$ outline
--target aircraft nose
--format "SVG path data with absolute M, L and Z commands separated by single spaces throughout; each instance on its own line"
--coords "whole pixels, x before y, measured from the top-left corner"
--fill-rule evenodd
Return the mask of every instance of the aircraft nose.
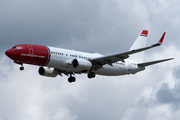
M 9 57 L 10 55 L 10 50 L 8 50 L 4 53 Z
M 13 58 L 14 54 L 13 56 L 13 51 L 10 49 L 5 52 L 5 53 L 9 58 Z

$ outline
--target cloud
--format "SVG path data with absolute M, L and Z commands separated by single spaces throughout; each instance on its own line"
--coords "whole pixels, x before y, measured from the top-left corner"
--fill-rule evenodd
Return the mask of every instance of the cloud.
M 179 79 L 180 77 L 180 73 L 179 75 L 180 71 L 180 66 L 178 66 L 173 70 L 173 74 L 176 79 Z
M 153 119 L 162 119 L 169 120 L 175 118 L 177 118 L 175 114 L 179 112 L 180 103 L 179 105 L 179 78 L 177 79 L 177 75 L 178 68 L 176 67 L 179 63 L 179 57 L 176 57 L 176 60 L 170 62 L 165 63 L 166 65 L 161 64 L 158 66 L 153 66 L 157 68 L 155 71 L 153 67 L 149 68 L 154 70 L 152 72 L 145 71 L 148 72 L 150 76 L 155 75 L 154 77 L 146 80 L 146 81 L 150 81 L 151 79 L 151 87 L 148 87 L 146 84 L 142 91 L 140 97 L 136 98 L 136 102 L 134 102 L 134 105 L 128 109 L 125 113 L 123 118 L 124 120 L 128 119 L 132 119 L 135 117 L 141 119 L 148 119 L 146 120 Z M 172 55 L 176 56 L 179 54 L 179 50 L 176 49 L 175 46 L 168 47 L 169 49 L 164 50 L 161 55 L 157 52 L 157 55 L 161 56 L 167 56 L 169 50 L 171 53 L 175 53 Z M 149 56 L 152 58 L 154 56 L 156 59 L 156 54 Z M 152 82 L 154 80 L 157 82 Z M 165 68 L 162 67 L 164 66 Z M 144 114 L 141 113 L 143 112 Z
M 79 97 L 80 92 L 78 92 L 78 89 L 75 89 L 75 86 L 68 90 L 71 92 L 68 92 L 66 88 L 68 88 L 67 79 L 65 82 L 63 87 L 63 83 L 61 83 L 59 79 L 50 79 L 42 77 L 39 76 L 37 72 L 37 67 L 33 68 L 35 66 L 26 66 L 25 64 L 26 71 L 27 73 L 19 71 L 18 65 L 9 64 L 11 65 L 9 66 L 5 65 L 6 63 L 4 58 L 3 64 L 5 62 L 4 66 L 2 63 L 2 68 L 7 68 L 1 70 L 5 75 L 3 76 L 6 76 L 5 80 L 3 79 L 0 80 L 1 85 L 0 86 L 0 92 L 1 96 L 0 103 L 0 113 L 1 119 L 16 119 L 14 120 L 23 119 L 43 119 L 47 120 L 52 119 L 63 119 L 68 118 L 66 119 L 76 120 L 78 116 L 74 114 L 67 105 L 71 103 L 71 99 L 73 101 L 82 100 Z M 3 78 L 2 75 L 1 78 Z
M 1 39 L 3 42 L 3 46 L 1 49 L 5 47 L 9 48 L 15 44 L 27 43 L 36 44 L 41 44 L 53 46 L 58 46 L 72 49 L 85 50 L 91 52 L 96 52 L 107 53 L 106 47 L 98 48 L 100 46 L 104 46 L 108 45 L 115 46 L 118 42 L 117 49 L 111 51 L 129 50 L 130 46 L 128 43 L 132 44 L 135 39 L 142 29 L 148 28 L 149 25 L 147 21 L 148 17 L 147 10 L 140 1 L 131 3 L 130 1 L 124 3 L 123 5 L 123 1 L 105 2 L 101 0 L 91 1 L 80 1 L 76 2 L 72 1 L 52 1 L 52 3 L 48 1 L 35 1 L 27 2 L 19 0 L 10 2 L 4 1 L 2 3 L 2 11 L 0 11 L 0 15 L 2 16 L 2 20 L 1 24 L 2 28 L 0 32 Z M 126 33 L 135 35 L 132 37 L 128 35 L 126 37 L 122 37 Z M 142 8 L 146 14 L 142 16 L 140 12 Z M 85 45 L 80 48 L 78 44 L 82 42 Z M 93 46 L 95 43 L 99 45 L 99 46 Z M 135 28 L 139 29 L 132 29 L 132 25 Z M 133 3 L 137 4 L 133 7 Z M 140 19 L 143 23 L 138 20 Z M 140 8 L 138 5 L 139 2 Z M 121 47 L 118 46 L 121 45 Z

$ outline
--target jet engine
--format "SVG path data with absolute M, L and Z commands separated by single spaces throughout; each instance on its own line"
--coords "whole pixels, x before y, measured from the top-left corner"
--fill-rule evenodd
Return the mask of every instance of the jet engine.
M 92 65 L 93 64 L 89 61 L 84 59 L 74 59 L 72 62 L 72 66 L 78 70 L 78 71 L 89 70 L 91 69 Z
M 50 77 L 56 77 L 58 75 L 58 71 L 56 69 L 52 68 L 48 68 L 40 67 L 38 71 L 40 75 Z

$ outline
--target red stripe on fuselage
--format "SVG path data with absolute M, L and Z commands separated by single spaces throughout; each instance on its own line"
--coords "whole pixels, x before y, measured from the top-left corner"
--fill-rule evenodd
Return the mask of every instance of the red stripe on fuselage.
M 50 57 L 49 49 L 45 46 L 41 45 L 25 44 L 19 44 L 21 45 L 17 45 L 7 51 L 6 50 L 6 55 L 7 53 L 9 57 L 15 61 L 21 61 L 23 63 L 37 65 L 42 66 L 46 66 L 44 65 L 48 64 Z

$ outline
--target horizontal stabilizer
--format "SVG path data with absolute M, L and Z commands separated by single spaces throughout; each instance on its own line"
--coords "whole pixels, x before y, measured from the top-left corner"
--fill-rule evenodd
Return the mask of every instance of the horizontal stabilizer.
M 174 59 L 175 58 L 168 58 L 170 59 L 166 59 L 154 61 L 143 63 L 138 64 L 138 66 L 143 67 L 144 67 L 155 64 L 162 62 L 163 62 Z

